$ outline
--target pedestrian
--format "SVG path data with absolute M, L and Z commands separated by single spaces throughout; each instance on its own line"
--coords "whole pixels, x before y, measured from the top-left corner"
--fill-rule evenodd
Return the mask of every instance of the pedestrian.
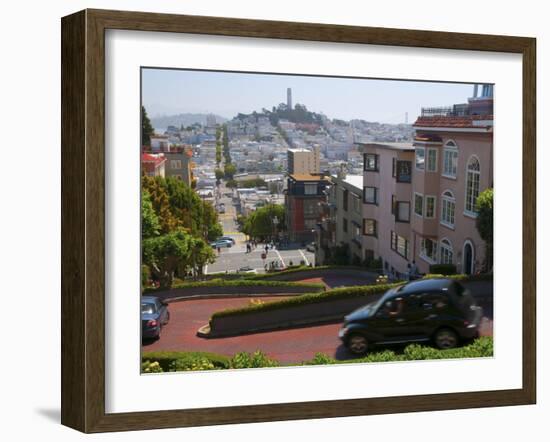
M 217 247 L 218 256 L 221 252 L 221 247 Z
M 269 247 L 266 243 L 265 248 L 266 255 L 268 253 Z

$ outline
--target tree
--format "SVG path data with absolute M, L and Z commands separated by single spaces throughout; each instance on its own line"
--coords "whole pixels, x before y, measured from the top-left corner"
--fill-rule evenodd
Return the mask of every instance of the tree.
M 142 138 L 142 145 L 146 146 L 150 146 L 151 143 L 150 138 L 154 134 L 154 130 L 151 123 L 144 106 L 142 106 L 141 108 Z
M 486 271 L 491 271 L 493 266 L 493 192 L 494 194 L 493 188 L 488 188 L 479 194 L 476 204 L 477 217 L 476 222 L 476 226 L 481 238 L 485 241 L 486 251 L 486 256 L 484 266 Z
M 204 266 L 215 262 L 216 258 L 213 248 L 206 242 L 202 238 L 192 237 L 190 244 L 190 248 L 189 266 L 191 269 L 195 278 L 201 277 L 203 273 Z
M 223 170 L 218 168 L 219 169 L 215 169 L 215 176 L 217 180 L 220 180 L 224 178 L 224 172 Z
M 269 204 L 254 211 L 244 220 L 242 229 L 244 233 L 252 237 L 262 239 L 271 238 L 278 232 L 285 230 L 285 209 L 283 205 L 273 204 Z M 274 225 L 273 220 L 277 216 L 278 221 L 277 225 Z
M 228 179 L 232 179 L 235 174 L 237 170 L 235 165 L 226 162 L 225 166 L 224 164 L 224 169 L 225 177 Z
M 164 178 L 160 177 L 156 177 L 142 176 L 142 192 L 148 193 L 153 208 L 160 226 L 160 230 L 159 233 L 163 234 L 171 232 L 177 227 L 179 223 L 172 212 L 169 196 L 166 188 Z
M 147 265 L 153 274 L 159 281 L 161 288 L 171 288 L 173 281 L 174 273 L 178 268 L 187 263 L 191 255 L 190 246 L 191 238 L 189 234 L 182 230 L 155 237 L 146 239 L 142 242 L 142 253 L 143 263 Z
M 161 229 L 160 223 L 158 218 L 153 207 L 150 195 L 146 190 L 142 192 L 141 206 L 142 224 L 141 222 L 142 232 L 142 239 L 153 237 L 158 235 Z

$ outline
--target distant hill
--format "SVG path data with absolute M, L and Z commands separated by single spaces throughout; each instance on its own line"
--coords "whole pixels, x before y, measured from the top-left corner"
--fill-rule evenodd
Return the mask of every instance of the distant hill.
M 184 127 L 197 123 L 204 125 L 206 124 L 206 119 L 208 114 L 183 113 L 176 115 L 169 115 L 151 118 L 151 123 L 153 127 L 158 128 L 165 128 L 168 126 L 174 126 L 179 127 L 183 124 Z M 214 114 L 217 123 L 223 123 L 227 121 L 227 119 L 220 116 Z

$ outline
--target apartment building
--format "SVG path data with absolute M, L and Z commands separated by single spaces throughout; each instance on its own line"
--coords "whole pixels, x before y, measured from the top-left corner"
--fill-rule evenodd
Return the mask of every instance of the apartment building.
M 322 218 L 322 209 L 327 200 L 327 188 L 330 184 L 330 178 L 321 174 L 291 174 L 288 178 L 287 188 L 285 191 L 285 216 L 289 238 L 290 242 L 310 242 L 314 240 L 317 227 Z
M 411 225 L 413 254 L 420 272 L 428 272 L 430 264 L 439 263 L 455 264 L 459 273 L 471 274 L 481 270 L 485 257 L 485 245 L 476 228 L 476 204 L 479 193 L 493 185 L 493 136 L 492 87 L 482 87 L 482 95 L 470 98 L 465 115 L 460 115 L 456 110 L 443 112 L 436 115 L 425 113 L 415 121 L 415 164 L 413 170 L 413 212 Z
M 331 261 L 331 253 L 337 246 L 346 246 L 349 258 L 348 263 L 359 265 L 363 262 L 364 257 L 362 235 L 363 214 L 362 199 L 363 175 L 353 175 L 347 174 L 343 166 L 338 174 L 331 177 L 331 185 L 328 189 L 328 196 L 327 207 L 323 214 L 321 223 L 319 224 L 320 234 L 316 241 L 319 246 L 316 250 L 316 262 L 322 265 Z
M 288 169 L 288 174 L 316 174 L 320 173 L 320 150 L 319 146 L 316 146 L 312 149 L 298 148 L 288 149 L 287 153 Z
M 359 145 L 364 157 L 363 194 L 363 244 L 366 258 L 382 258 L 385 272 L 401 277 L 408 272 L 408 265 L 414 261 L 419 272 L 428 273 L 432 264 L 454 264 L 458 273 L 472 274 L 481 270 L 485 260 L 485 246 L 476 228 L 476 206 L 478 195 L 484 190 L 493 186 L 493 85 L 475 85 L 473 96 L 463 103 L 441 108 L 424 108 L 421 115 L 414 124 L 415 135 L 413 143 L 371 143 Z
M 413 258 L 413 252 L 411 248 L 411 215 L 412 171 L 415 154 L 413 143 L 367 143 L 358 145 L 360 150 L 363 154 L 363 215 L 362 225 L 364 256 L 364 260 L 368 262 L 374 259 L 382 258 L 382 265 L 385 272 L 396 276 L 407 273 L 409 263 Z
M 191 186 L 192 176 L 191 166 L 192 150 L 183 148 L 174 148 L 172 151 L 163 153 L 166 159 L 165 168 L 165 173 L 166 177 L 174 176 L 182 181 L 189 186 Z

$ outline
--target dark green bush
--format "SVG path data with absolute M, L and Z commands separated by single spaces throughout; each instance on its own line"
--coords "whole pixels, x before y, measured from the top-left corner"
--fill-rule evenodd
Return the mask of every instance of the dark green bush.
M 321 283 L 305 283 L 288 281 L 253 280 L 245 278 L 227 280 L 219 278 L 206 281 L 187 282 L 174 284 L 171 289 L 186 288 L 211 287 L 304 287 L 309 288 L 313 291 L 325 290 L 325 285 Z M 146 293 L 152 293 L 158 290 L 150 288 L 143 291 Z
M 335 299 L 347 299 L 382 293 L 400 284 L 377 284 L 375 285 L 358 286 L 337 288 L 323 292 L 317 293 L 309 293 L 280 300 L 268 302 L 261 304 L 242 307 L 215 312 L 211 318 L 253 313 L 261 311 L 268 311 L 296 306 L 306 304 L 312 304 Z
M 430 265 L 429 270 L 430 274 L 454 275 L 457 273 L 456 265 L 452 264 L 432 264 L 434 265 Z
M 235 354 L 232 358 L 215 354 L 203 352 L 151 352 L 143 355 L 142 373 L 158 373 L 164 371 L 182 371 L 228 369 L 276 367 L 281 365 L 277 360 L 270 358 L 260 351 L 252 353 L 243 352 Z M 493 337 L 482 337 L 463 347 L 445 350 L 441 350 L 428 346 L 422 346 L 418 344 L 410 344 L 399 354 L 387 349 L 372 352 L 361 358 L 345 360 L 337 360 L 323 353 L 318 353 L 310 360 L 305 361 L 301 364 L 288 364 L 292 365 L 319 365 L 382 362 L 391 362 L 442 359 L 493 357 Z

